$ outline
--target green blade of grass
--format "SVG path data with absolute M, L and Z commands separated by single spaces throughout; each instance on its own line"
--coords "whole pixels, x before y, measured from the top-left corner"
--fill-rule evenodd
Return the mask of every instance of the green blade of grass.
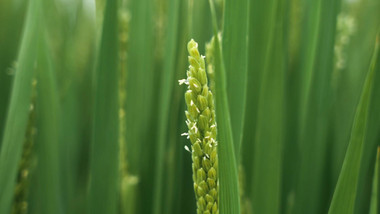
M 97 65 L 95 72 L 94 82 L 95 92 L 94 101 L 92 146 L 90 168 L 89 206 L 89 213 L 98 214 L 104 213 L 113 214 L 117 213 L 118 191 L 119 183 L 118 168 L 119 159 L 118 126 L 118 112 L 119 108 L 118 101 L 118 71 L 117 67 L 118 59 L 118 42 L 117 38 L 118 32 L 117 21 L 117 1 L 113 0 L 107 0 L 105 9 L 105 13 L 101 40 Z
M 154 184 L 155 188 L 154 193 L 154 205 L 153 210 L 155 214 L 162 213 L 162 206 L 163 204 L 162 199 L 165 199 L 162 194 L 163 184 L 164 160 L 165 156 L 165 149 L 167 146 L 167 134 L 169 119 L 168 117 L 170 108 L 170 100 L 172 93 L 174 75 L 175 67 L 176 51 L 177 37 L 178 21 L 179 11 L 179 0 L 169 0 L 169 13 L 167 18 L 168 22 L 167 31 L 167 38 L 165 46 L 165 57 L 164 72 L 161 77 L 162 87 L 159 99 L 160 101 L 159 105 L 158 124 L 158 145 L 156 160 L 155 182 Z
M 345 214 L 354 213 L 354 206 L 356 197 L 360 166 L 363 152 L 363 144 L 365 137 L 368 113 L 373 82 L 373 78 L 379 50 L 379 36 L 377 39 L 371 64 L 365 82 L 359 103 L 358 104 L 352 129 L 351 136 L 342 168 L 330 207 L 329 214 Z
M 251 197 L 253 201 L 252 207 L 254 213 L 279 213 L 280 209 L 281 188 L 283 131 L 283 125 L 284 87 L 284 62 L 283 31 L 283 11 L 284 1 L 267 1 L 268 5 L 268 9 L 266 14 L 268 18 L 269 30 L 266 56 L 264 56 L 264 64 L 259 98 L 257 124 L 256 129 L 256 135 L 253 153 L 253 182 Z
M 342 8 L 342 14 L 351 19 L 353 23 L 351 27 L 353 33 L 346 48 L 343 53 L 346 54 L 346 66 L 340 71 L 333 73 L 336 80 L 335 111 L 333 116 L 335 121 L 334 134 L 334 142 L 332 152 L 334 157 L 331 165 L 332 171 L 331 175 L 334 186 L 339 176 L 343 162 L 348 143 L 357 104 L 360 98 L 360 93 L 366 77 L 366 73 L 357 71 L 364 71 L 368 69 L 368 60 L 371 56 L 373 51 L 373 42 L 376 37 L 377 28 L 380 24 L 380 14 L 373 11 L 380 11 L 380 1 L 363 1 L 361 6 L 356 9 L 357 11 L 353 13 Z M 367 192 L 359 193 L 357 200 L 363 201 L 359 204 L 367 204 L 365 207 L 368 207 L 368 198 L 370 188 L 367 188 Z M 373 159 L 371 160 L 363 160 L 365 174 L 373 168 L 368 166 L 376 156 L 371 153 L 365 157 Z M 372 140 L 372 146 L 368 147 L 367 151 L 370 152 L 376 148 L 375 144 Z M 358 208 L 358 213 L 367 213 L 369 209 Z M 366 180 L 360 183 L 370 186 L 367 181 L 368 177 Z M 370 120 L 374 118 L 369 115 Z M 342 18 L 344 21 L 346 18 Z
M 174 90 L 171 108 L 170 112 L 173 114 L 171 117 L 173 121 L 170 126 L 172 128 L 177 130 L 171 138 L 169 143 L 173 146 L 173 157 L 170 158 L 176 166 L 176 171 L 171 175 L 178 185 L 173 184 L 171 180 L 167 181 L 168 190 L 175 190 L 174 194 L 168 196 L 173 198 L 167 200 L 176 207 L 171 209 L 173 214 L 180 213 L 185 213 L 196 210 L 196 203 L 194 195 L 192 172 L 192 164 L 191 155 L 184 149 L 184 145 L 188 145 L 189 140 L 180 135 L 188 130 L 188 128 L 185 122 L 186 118 L 184 113 L 185 111 L 186 105 L 183 101 L 183 96 L 186 90 Z M 185 44 L 190 40 L 189 35 L 194 35 L 189 33 L 190 29 L 189 22 L 189 1 L 180 1 L 180 10 L 178 35 L 177 44 L 178 52 L 176 58 L 176 72 L 175 80 L 184 79 L 186 75 L 184 71 L 188 68 L 187 47 Z M 209 3 L 205 0 L 206 6 Z M 177 82 L 175 82 L 176 87 L 178 87 Z M 185 89 L 184 87 L 180 87 L 181 89 Z M 169 209 L 171 208 L 168 204 Z
M 20 46 L 21 32 L 24 25 L 25 15 L 26 2 L 23 2 L 19 7 L 15 8 L 11 0 L 6 0 L 0 2 L 0 26 L 2 26 L 0 30 L 0 97 L 0 138 L 2 139 L 4 129 L 6 115 L 9 102 L 11 88 L 11 84 L 13 80 L 13 75 L 15 67 L 13 65 L 14 60 L 17 56 L 18 47 Z M 0 141 L 0 151 L 1 149 L 1 143 L 1 139 Z
M 130 173 L 138 176 L 139 181 L 138 186 L 139 193 L 136 200 L 136 213 L 147 213 L 151 214 L 153 211 L 153 201 L 154 177 L 151 173 L 156 170 L 150 166 L 155 160 L 157 141 L 157 121 L 158 111 L 157 109 L 159 80 L 158 82 L 160 65 L 154 63 L 157 52 L 154 47 L 156 36 L 154 19 L 158 12 L 155 8 L 155 4 L 148 0 L 141 0 L 137 1 L 130 1 L 130 9 L 131 15 L 128 54 L 126 91 L 127 89 L 126 106 L 126 143 L 128 167 Z
M 379 179 L 380 155 L 380 147 L 377 148 L 377 153 L 374 173 L 372 185 L 372 192 L 371 196 L 370 209 L 369 214 L 377 214 L 379 209 L 379 187 Z
M 253 169 L 252 164 L 254 161 L 254 157 L 252 154 L 256 141 L 256 136 L 258 112 L 259 98 L 261 89 L 262 79 L 265 63 L 265 59 L 268 55 L 269 48 L 268 47 L 270 35 L 269 34 L 273 24 L 267 20 L 271 20 L 271 12 L 273 1 L 266 1 L 254 0 L 249 2 L 249 18 L 248 47 L 249 51 L 248 56 L 248 67 L 247 80 L 249 84 L 247 84 L 246 103 L 246 108 L 243 139 L 241 147 L 242 157 L 242 163 L 246 177 L 246 187 L 243 194 L 249 196 L 251 195 L 253 176 Z
M 234 140 L 234 146 L 237 159 L 240 159 L 240 147 L 243 130 L 245 107 L 247 76 L 248 43 L 247 39 L 248 25 L 248 8 L 249 1 L 245 0 L 231 1 L 233 0 L 225 0 L 224 4 L 224 19 L 222 39 L 223 54 L 227 79 L 227 92 L 231 117 L 231 123 Z
M 39 36 L 40 32 L 41 0 L 30 1 L 28 7 L 28 13 L 20 50 L 18 58 L 18 63 L 12 89 L 12 93 L 2 141 L 2 147 L 0 155 L 0 214 L 7 214 L 10 212 L 10 208 L 13 197 L 17 171 L 22 151 L 24 139 L 29 113 L 31 95 L 32 81 L 34 73 L 34 68 L 36 57 L 34 53 L 38 46 Z
M 219 177 L 220 181 L 219 186 L 219 209 L 221 214 L 240 213 L 240 204 L 237 169 L 234 147 L 231 124 L 229 107 L 227 94 L 226 75 L 222 51 L 219 40 L 216 16 L 213 0 L 209 0 L 212 18 L 215 41 L 214 39 L 215 55 L 215 99 L 216 117 L 218 129 L 218 134 L 217 138 L 218 144 L 218 155 Z
M 282 168 L 283 172 L 287 172 L 282 174 L 282 206 L 283 213 L 292 213 L 294 205 L 295 188 L 297 183 L 297 172 L 299 160 L 298 136 L 300 128 L 299 123 L 299 113 L 300 105 L 299 107 L 300 84 L 301 86 L 300 75 L 301 71 L 296 69 L 299 64 L 300 53 L 299 52 L 299 47 L 300 43 L 298 42 L 301 37 L 300 33 L 301 13 L 301 0 L 290 0 L 288 4 L 285 5 L 284 14 L 285 26 L 287 26 L 284 30 L 284 46 L 286 53 L 285 84 L 284 120 L 286 124 L 284 128 L 284 138 Z
M 301 45 L 301 55 L 300 75 L 301 85 L 299 90 L 304 92 L 300 94 L 300 127 L 299 138 L 300 160 L 298 178 L 296 187 L 295 204 L 295 212 L 300 214 L 308 210 L 309 214 L 322 213 L 328 211 L 328 199 L 331 193 L 329 188 L 325 188 L 327 184 L 327 177 L 326 173 L 329 130 L 332 93 L 331 80 L 333 68 L 333 62 L 336 25 L 336 19 L 340 6 L 340 0 L 322 0 L 320 1 L 305 1 L 306 11 L 305 18 L 307 21 L 305 24 L 306 35 L 303 39 Z
M 62 214 L 61 200 L 59 168 L 59 150 L 58 146 L 59 136 L 58 99 L 55 77 L 52 68 L 51 61 L 49 58 L 49 51 L 45 40 L 46 36 L 40 36 L 39 49 L 36 71 L 37 75 L 37 90 L 36 103 L 37 127 L 38 133 L 36 137 L 36 154 L 38 159 L 38 163 L 35 176 L 37 188 L 35 188 L 37 198 L 34 201 L 34 206 L 37 208 L 34 213 L 48 214 L 53 213 Z
M 367 127 L 366 137 L 363 149 L 360 171 L 360 175 L 357 189 L 358 189 L 355 206 L 355 213 L 368 213 L 370 206 L 371 185 L 372 183 L 373 171 L 375 156 L 374 151 L 379 144 L 380 134 L 380 75 L 380 67 L 378 63 L 375 69 L 373 88 L 369 109 Z M 372 44 L 380 25 L 380 13 L 375 13 L 371 11 L 380 11 L 380 1 L 374 4 L 370 2 L 366 2 L 364 9 L 361 13 L 366 15 L 361 18 L 357 31 L 360 36 L 356 40 L 356 46 L 351 48 L 351 52 L 359 51 L 359 55 L 354 54 L 361 60 L 356 64 L 351 62 L 347 66 L 353 65 L 350 68 L 350 75 L 354 84 L 359 85 L 357 82 L 361 82 L 360 87 L 362 87 L 366 73 L 359 75 L 354 73 L 361 73 L 357 70 L 365 70 L 359 68 L 364 66 L 368 67 L 368 61 L 373 51 L 373 44 Z M 376 61 L 380 63 L 380 55 L 379 53 Z M 368 26 L 360 23 L 372 23 Z M 378 20 L 374 22 L 368 22 L 368 20 Z M 362 38 L 365 38 L 365 46 L 363 42 Z M 356 59 L 356 57 L 350 57 L 350 59 Z M 344 160 L 338 160 L 342 163 Z M 361 47 L 362 44 L 365 47 Z

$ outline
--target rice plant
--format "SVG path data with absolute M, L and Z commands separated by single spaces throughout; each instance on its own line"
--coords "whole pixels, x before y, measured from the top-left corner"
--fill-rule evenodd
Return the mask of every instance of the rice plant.
M 380 80 L 380 2 L 375 0 L 153 0 L 4 0 L 0 2 L 0 214 L 193 214 L 197 213 L 244 214 L 379 214 Z

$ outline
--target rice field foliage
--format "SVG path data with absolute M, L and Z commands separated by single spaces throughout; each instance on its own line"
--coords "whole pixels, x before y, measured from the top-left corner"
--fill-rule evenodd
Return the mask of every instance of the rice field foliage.
M 183 214 L 206 213 L 237 214 L 348 214 L 378 213 L 379 204 L 380 88 L 380 1 L 373 0 L 160 0 L 1 0 L 0 5 L 0 214 L 104 214 Z M 179 86 L 178 80 L 190 87 Z M 194 86 L 202 86 L 201 92 Z

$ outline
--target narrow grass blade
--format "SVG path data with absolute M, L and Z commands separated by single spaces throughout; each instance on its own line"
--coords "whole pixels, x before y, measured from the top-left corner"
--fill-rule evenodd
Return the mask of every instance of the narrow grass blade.
M 98 214 L 106 213 L 113 214 L 117 214 L 119 180 L 118 172 L 119 168 L 118 163 L 119 163 L 118 122 L 118 72 L 117 68 L 118 56 L 118 42 L 117 38 L 118 32 L 117 21 L 117 1 L 113 0 L 107 0 L 105 10 L 102 33 L 97 65 L 94 78 L 95 82 L 94 86 L 95 88 L 93 120 L 93 130 L 92 147 L 90 169 L 89 206 L 89 213 Z
M 379 209 L 379 180 L 380 182 L 379 177 L 380 157 L 380 147 L 377 148 L 377 153 L 375 167 L 372 185 L 372 192 L 370 205 L 370 209 L 369 213 L 372 214 L 377 214 Z
M 165 150 L 168 146 L 167 141 L 167 137 L 169 118 L 168 118 L 170 107 L 170 101 L 172 93 L 175 69 L 176 50 L 177 40 L 177 35 L 179 10 L 179 6 L 180 2 L 177 0 L 170 0 L 168 4 L 169 4 L 169 13 L 167 18 L 168 22 L 167 30 L 166 34 L 165 55 L 164 72 L 161 77 L 162 87 L 159 100 L 160 100 L 159 106 L 158 123 L 158 145 L 156 160 L 155 182 L 154 183 L 155 188 L 154 193 L 154 202 L 153 213 L 157 214 L 162 213 L 163 198 L 165 199 L 162 194 L 163 184 L 164 162 L 165 154 L 167 154 Z
M 138 1 L 130 1 L 130 10 L 131 14 L 129 43 L 128 52 L 128 63 L 127 67 L 128 73 L 126 88 L 127 92 L 126 105 L 126 137 L 129 167 L 130 173 L 138 176 L 139 181 L 137 199 L 136 212 L 150 214 L 153 212 L 154 184 L 154 176 L 152 176 L 156 169 L 151 167 L 156 160 L 157 138 L 158 96 L 160 83 L 159 79 L 160 75 L 161 64 L 155 64 L 155 56 L 159 55 L 155 45 L 159 46 L 157 38 L 162 38 L 161 33 L 155 34 L 162 31 L 157 29 L 154 20 L 161 20 L 158 9 L 156 8 L 157 4 L 149 0 L 140 0 Z
M 185 137 L 181 136 L 182 133 L 187 132 L 188 128 L 185 122 L 186 118 L 184 113 L 186 108 L 186 103 L 182 101 L 185 91 L 185 87 L 179 87 L 176 81 L 174 86 L 184 90 L 173 90 L 173 95 L 171 109 L 171 114 L 172 122 L 170 124 L 169 130 L 175 129 L 178 130 L 172 134 L 176 135 L 169 138 L 169 144 L 173 145 L 169 152 L 170 156 L 169 161 L 176 165 L 175 171 L 169 172 L 169 179 L 167 182 L 167 193 L 171 190 L 176 192 L 169 195 L 168 204 L 167 206 L 169 210 L 172 210 L 171 214 L 181 213 L 185 213 L 196 210 L 196 201 L 194 195 L 192 172 L 192 165 L 191 154 L 187 152 L 184 148 L 185 145 L 189 145 L 189 140 Z M 184 71 L 188 68 L 187 47 L 186 45 L 189 40 L 190 31 L 189 26 L 189 3 L 188 1 L 180 1 L 180 10 L 178 34 L 177 45 L 176 67 L 175 80 L 184 79 L 186 75 Z M 170 178 L 171 177 L 175 182 L 171 181 Z M 165 210 L 165 213 L 170 213 Z M 208 3 L 206 0 L 206 7 Z
M 5 124 L 5 120 L 8 107 L 12 83 L 13 79 L 13 75 L 15 71 L 14 61 L 17 56 L 18 48 L 20 45 L 21 32 L 23 28 L 24 24 L 25 16 L 25 9 L 28 2 L 22 2 L 17 9 L 14 7 L 11 0 L 5 0 L 0 2 L 0 26 L 2 26 L 0 30 L 0 98 L 0 138 L 1 140 L 3 133 Z M 1 143 L 2 143 L 0 139 L 0 150 L 1 150 Z
M 370 206 L 370 199 L 372 188 L 373 169 L 376 156 L 373 152 L 379 144 L 380 140 L 380 68 L 379 63 L 377 63 L 375 70 L 371 101 L 369 108 L 367 127 L 365 143 L 364 144 L 360 170 L 360 175 L 357 188 L 358 190 L 355 205 L 355 213 L 368 213 Z M 370 58 L 373 51 L 373 41 L 376 37 L 376 30 L 378 30 L 380 25 L 380 14 L 372 11 L 380 11 L 380 1 L 375 2 L 369 1 L 364 4 L 365 6 L 361 12 L 362 15 L 358 15 L 357 27 L 358 25 L 357 34 L 355 40 L 355 46 L 350 47 L 350 52 L 349 64 L 347 64 L 347 70 L 350 74 L 350 81 L 355 88 L 362 88 L 365 78 L 365 74 L 357 74 L 359 70 L 366 70 L 362 67 L 368 67 L 368 59 Z M 344 156 L 340 157 L 338 155 L 337 159 L 342 165 Z M 345 86 L 351 97 L 351 90 L 349 85 Z M 380 63 L 380 55 L 379 53 L 376 61 Z M 373 22 L 368 22 L 368 20 L 378 20 Z M 370 25 L 362 24 L 363 23 L 372 23 Z M 349 132 L 342 130 L 344 134 Z M 341 119 L 345 116 L 341 114 Z M 357 98 L 355 104 L 356 104 L 358 99 Z
M 247 76 L 248 44 L 247 32 L 248 32 L 248 8 L 249 1 L 245 0 L 231 1 L 233 0 L 226 0 L 224 3 L 225 10 L 224 11 L 224 19 L 222 39 L 223 54 L 227 79 L 227 92 L 229 104 L 229 108 L 231 113 L 231 123 L 234 140 L 234 146 L 237 159 L 240 159 L 240 147 L 243 130 L 245 107 Z
M 128 64 L 127 66 L 128 74 L 126 86 L 127 93 L 126 104 L 126 136 L 128 159 L 130 173 L 138 176 L 139 181 L 136 210 L 137 213 L 153 213 L 153 203 L 154 177 L 151 173 L 156 169 L 152 168 L 152 164 L 155 160 L 157 141 L 157 121 L 158 111 L 157 109 L 159 80 L 158 82 L 160 65 L 154 64 L 156 55 L 158 52 L 155 48 L 156 33 L 154 20 L 158 20 L 155 15 L 159 13 L 155 8 L 156 4 L 149 0 L 129 1 L 131 15 L 129 45 L 128 50 Z M 145 206 L 149 204 L 152 206 Z
M 284 36 L 284 1 L 267 1 L 269 6 L 267 12 L 268 24 L 270 25 L 268 35 L 267 51 L 264 57 L 264 62 L 259 99 L 256 131 L 256 135 L 253 153 L 253 178 L 252 176 L 253 183 L 251 196 L 253 213 L 279 213 L 281 200 L 282 158 L 283 132 L 284 114 L 283 110 L 284 102 L 284 68 L 285 56 L 283 40 Z
M 378 35 L 371 64 L 366 79 L 358 106 L 356 112 L 351 134 L 351 137 L 342 168 L 329 210 L 329 214 L 347 214 L 354 213 L 354 206 L 356 197 L 361 159 L 362 159 L 363 145 L 365 138 L 368 110 L 373 82 L 373 78 L 379 50 L 380 40 Z
M 339 14 L 341 23 L 344 23 L 343 30 L 348 30 L 352 31 L 352 35 L 341 35 L 345 38 L 348 38 L 348 43 L 346 48 L 338 47 L 343 53 L 343 59 L 346 62 L 341 70 L 334 73 L 334 77 L 337 81 L 336 104 L 334 115 L 335 124 L 333 151 L 332 173 L 331 173 L 333 185 L 336 183 L 342 166 L 354 118 L 356 106 L 359 100 L 361 89 L 365 81 L 366 73 L 357 71 L 364 71 L 368 69 L 368 60 L 371 56 L 373 51 L 373 42 L 380 24 L 380 1 L 372 0 L 360 2 L 360 7 L 354 4 L 350 4 L 345 1 L 342 4 L 342 12 Z M 357 213 L 368 213 L 370 189 L 371 183 L 367 181 L 372 177 L 364 176 L 360 178 L 358 189 L 362 190 L 358 192 L 357 205 L 355 209 Z M 368 136 L 369 143 L 363 154 L 372 154 L 370 155 L 364 155 L 361 170 L 361 174 L 370 175 L 373 167 L 368 166 L 373 162 L 375 155 L 371 153 L 376 147 L 376 143 L 371 136 Z M 370 120 L 379 121 L 370 115 Z M 370 129 L 375 129 L 372 125 L 368 125 Z M 373 135 L 370 130 L 368 135 Z
M 11 202 L 13 198 L 16 174 L 22 151 L 24 139 L 29 113 L 32 83 L 32 79 L 34 74 L 36 55 L 33 54 L 38 47 L 39 36 L 40 32 L 41 0 L 29 2 L 28 14 L 26 18 L 26 22 L 20 50 L 18 58 L 18 64 L 12 88 L 12 93 L 2 141 L 2 147 L 0 155 L 0 214 L 8 214 L 10 211 Z
M 325 213 L 328 209 L 328 199 L 331 193 L 329 188 L 325 188 L 327 184 L 327 176 L 326 171 L 328 152 L 327 154 L 331 110 L 332 102 L 332 91 L 331 82 L 333 67 L 333 62 L 337 13 L 339 12 L 340 6 L 340 0 L 322 0 L 318 1 L 304 1 L 306 9 L 305 16 L 305 37 L 302 36 L 301 51 L 301 64 L 299 70 L 301 85 L 299 89 L 302 93 L 300 95 L 300 125 L 299 144 L 300 158 L 299 171 L 296 189 L 295 208 L 295 213 L 302 214 L 308 209 L 309 214 Z
M 219 171 L 219 177 L 220 181 L 219 186 L 219 209 L 221 214 L 240 213 L 240 206 L 237 168 L 235 154 L 232 131 L 229 107 L 227 94 L 226 75 L 222 51 L 219 40 L 216 16 L 213 0 L 209 0 L 210 4 L 213 26 L 215 41 L 214 39 L 215 55 L 215 97 L 216 117 L 218 129 L 218 134 L 217 139 L 218 143 Z
M 281 194 L 282 206 L 283 213 L 292 213 L 294 206 L 295 190 L 297 183 L 297 172 L 299 165 L 299 155 L 298 138 L 300 127 L 299 123 L 300 109 L 299 101 L 301 92 L 300 87 L 301 83 L 300 79 L 300 75 L 303 71 L 296 69 L 299 64 L 300 53 L 299 48 L 300 43 L 298 42 L 302 36 L 300 33 L 301 13 L 301 0 L 291 0 L 285 5 L 284 12 L 285 28 L 284 37 L 285 39 L 284 44 L 285 52 L 287 53 L 285 65 L 285 85 L 284 120 L 286 125 L 284 126 L 283 149 L 282 171 L 287 173 L 282 173 L 282 187 Z
M 243 170 L 246 177 L 246 183 L 243 195 L 251 196 L 253 172 L 252 164 L 254 161 L 254 157 L 252 154 L 256 141 L 256 136 L 258 113 L 259 98 L 261 91 L 262 77 L 264 72 L 265 58 L 268 54 L 269 49 L 268 46 L 270 38 L 269 33 L 273 23 L 269 22 L 272 20 L 270 11 L 272 10 L 273 1 L 267 1 L 253 0 L 249 2 L 249 16 L 248 47 L 248 61 L 247 86 L 244 129 L 243 139 L 241 147 L 242 161 Z
M 57 90 L 51 60 L 49 59 L 50 54 L 44 34 L 40 39 L 38 53 L 37 65 L 36 69 L 37 77 L 36 116 L 37 125 L 36 148 L 36 154 L 38 161 L 35 176 L 37 188 L 34 189 L 38 197 L 33 201 L 37 204 L 33 205 L 38 208 L 34 213 L 48 214 L 53 213 L 62 214 L 60 185 L 59 166 L 59 126 L 59 108 Z

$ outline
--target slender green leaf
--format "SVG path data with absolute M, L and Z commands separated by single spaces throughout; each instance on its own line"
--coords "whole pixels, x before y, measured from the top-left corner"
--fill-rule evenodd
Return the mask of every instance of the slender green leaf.
M 173 158 L 174 163 L 178 164 L 176 169 L 178 173 L 172 175 L 178 184 L 178 185 L 173 184 L 170 180 L 167 181 L 168 185 L 168 188 L 175 191 L 170 201 L 177 209 L 173 210 L 172 214 L 183 213 L 196 210 L 196 201 L 194 195 L 194 191 L 192 173 L 192 163 L 191 154 L 184 149 L 184 145 L 189 145 L 189 140 L 180 135 L 189 130 L 185 122 L 186 118 L 184 113 L 186 108 L 186 103 L 182 101 L 185 90 L 173 90 L 173 96 L 171 108 L 172 116 L 173 121 L 177 121 L 176 123 L 172 122 L 170 127 L 178 131 L 174 133 L 176 138 L 173 137 L 170 139 L 171 143 L 177 146 L 177 150 L 174 150 L 175 156 Z M 185 1 L 180 1 L 180 16 L 178 34 L 179 37 L 177 43 L 178 52 L 176 61 L 177 63 L 175 80 L 184 79 L 186 75 L 183 71 L 188 68 L 188 58 L 187 45 L 184 45 L 190 40 L 189 25 L 189 2 Z M 179 82 L 175 82 L 177 88 Z M 185 89 L 185 87 L 180 87 L 181 89 Z M 208 3 L 206 0 L 206 7 Z M 179 204 L 178 201 L 182 201 Z
M 165 148 L 167 148 L 167 135 L 169 119 L 168 117 L 170 108 L 170 99 L 172 94 L 173 82 L 174 77 L 175 67 L 177 36 L 178 23 L 179 9 L 179 0 L 169 0 L 169 8 L 167 32 L 167 38 L 165 46 L 165 57 L 164 72 L 161 77 L 162 87 L 159 100 L 160 100 L 159 106 L 158 123 L 158 145 L 156 160 L 156 167 L 154 199 L 154 207 L 153 209 L 155 214 L 162 213 L 162 206 L 163 204 L 162 199 L 166 199 L 162 195 L 163 182 L 164 162 Z
M 154 10 L 157 2 L 153 2 L 149 0 L 141 0 L 137 1 L 130 1 L 130 9 L 131 15 L 128 53 L 127 76 L 126 91 L 127 89 L 126 106 L 126 143 L 128 167 L 130 173 L 138 176 L 139 181 L 136 210 L 137 213 L 153 213 L 154 183 L 154 176 L 150 173 L 155 173 L 155 168 L 151 168 L 155 160 L 157 141 L 157 122 L 158 110 L 157 106 L 158 102 L 159 72 L 162 67 L 158 64 L 155 64 L 155 57 L 158 52 L 155 48 L 161 37 L 161 31 L 156 31 L 153 20 L 161 20 L 161 16 L 158 16 L 158 10 Z
M 244 188 L 244 195 L 251 196 L 253 177 L 253 169 L 254 155 L 252 155 L 255 149 L 258 114 L 259 97 L 261 93 L 261 87 L 265 64 L 266 63 L 265 59 L 269 54 L 270 35 L 274 22 L 275 18 L 273 18 L 273 9 L 274 1 L 268 1 L 252 0 L 249 4 L 249 12 L 248 53 L 248 63 L 246 103 L 246 109 L 244 125 L 244 130 L 242 146 L 242 162 L 244 173 L 246 177 L 246 188 Z
M 11 4 L 13 0 L 3 0 L 0 4 L 0 51 L 0 118 L 0 139 L 2 139 L 2 135 L 4 130 L 6 114 L 9 103 L 9 101 L 13 77 L 15 70 L 14 60 L 16 59 L 18 50 L 20 43 L 25 17 L 25 10 L 27 2 L 21 3 L 17 9 Z M 2 142 L 0 141 L 0 147 Z
M 29 2 L 28 14 L 26 18 L 26 23 L 22 40 L 15 77 L 12 89 L 12 93 L 2 141 L 2 147 L 0 155 L 0 214 L 7 214 L 10 212 L 10 208 L 13 197 L 18 166 L 21 156 L 26 128 L 29 114 L 30 102 L 31 96 L 32 80 L 34 73 L 36 56 L 34 53 L 38 48 L 38 44 L 40 32 L 41 8 L 42 1 L 40 0 Z
M 214 39 L 215 55 L 215 97 L 216 117 L 218 129 L 218 134 L 217 138 L 218 143 L 219 171 L 219 177 L 220 181 L 219 186 L 219 209 L 221 214 L 240 213 L 240 204 L 237 169 L 234 146 L 232 132 L 230 114 L 227 94 L 226 75 L 222 51 L 219 40 L 216 16 L 213 0 L 209 0 L 210 4 L 213 26 L 215 41 Z
M 118 72 L 117 68 L 118 56 L 118 42 L 117 37 L 118 29 L 117 25 L 118 21 L 117 16 L 117 1 L 113 0 L 107 0 L 106 4 L 101 41 L 97 65 L 95 72 L 95 93 L 94 112 L 92 148 L 90 168 L 91 177 L 89 193 L 89 213 L 99 213 L 117 214 L 119 179 L 118 173 L 119 168 L 118 164 L 119 162 L 118 123 L 118 112 L 119 108 L 118 101 Z
M 330 111 L 332 103 L 331 98 L 332 91 L 331 82 L 332 74 L 334 66 L 333 62 L 335 38 L 336 19 L 340 6 L 340 0 L 322 0 L 320 1 L 305 1 L 306 12 L 305 16 L 305 37 L 303 37 L 301 50 L 303 55 L 300 59 L 301 63 L 299 70 L 301 85 L 299 89 L 302 93 L 300 95 L 300 123 L 299 142 L 300 158 L 299 171 L 296 189 L 295 202 L 295 212 L 299 214 L 304 213 L 306 209 L 310 214 L 327 212 L 328 206 L 328 201 L 330 194 L 329 189 L 325 188 L 327 177 L 325 173 L 327 165 L 327 152 L 329 135 Z
M 299 101 L 301 92 L 300 87 L 301 86 L 300 75 L 303 71 L 296 69 L 299 64 L 300 53 L 299 48 L 300 44 L 298 41 L 302 36 L 300 33 L 301 30 L 300 25 L 302 16 L 300 11 L 302 6 L 301 1 L 303 0 L 290 0 L 288 4 L 285 5 L 284 14 L 285 26 L 287 26 L 284 30 L 284 47 L 287 54 L 285 65 L 285 93 L 284 112 L 285 110 L 284 119 L 285 123 L 284 132 L 283 158 L 282 162 L 283 164 L 282 171 L 287 173 L 282 173 L 282 203 L 281 208 L 285 211 L 281 213 L 291 213 L 294 207 L 295 189 L 297 182 L 297 172 L 299 165 L 299 157 L 298 138 L 300 127 L 299 123 L 300 109 Z
M 355 213 L 368 213 L 370 206 L 370 197 L 372 189 L 371 187 L 373 175 L 373 170 L 376 156 L 373 151 L 379 146 L 380 138 L 380 68 L 379 63 L 377 63 L 375 70 L 371 101 L 369 108 L 367 128 L 365 143 L 363 149 L 363 154 L 361 162 L 360 173 L 358 184 L 358 189 L 355 206 Z M 360 18 L 360 23 L 358 19 L 357 38 L 355 40 L 355 46 L 350 49 L 353 56 L 348 59 L 351 63 L 347 65 L 349 69 L 351 85 L 356 84 L 352 87 L 362 87 L 365 78 L 365 74 L 355 74 L 359 70 L 364 70 L 363 66 L 368 67 L 368 62 L 373 50 L 373 41 L 376 37 L 376 32 L 380 25 L 380 13 L 375 13 L 371 11 L 380 11 L 380 2 L 378 1 L 374 4 L 369 1 L 361 12 L 362 16 L 358 15 Z M 380 63 L 380 53 L 376 61 Z M 377 20 L 373 22 L 367 20 Z M 368 27 L 367 23 L 372 23 Z M 356 82 L 360 80 L 360 85 Z M 341 115 L 342 118 L 345 115 Z
M 243 130 L 245 107 L 247 76 L 248 42 L 247 38 L 248 26 L 248 8 L 249 1 L 245 0 L 231 1 L 233 0 L 226 0 L 225 2 L 224 19 L 222 39 L 223 54 L 227 79 L 227 92 L 231 117 L 231 123 L 234 140 L 234 145 L 236 156 L 239 162 L 240 147 Z
M 59 214 L 62 213 L 60 184 L 59 165 L 59 115 L 57 90 L 52 65 L 51 58 L 49 60 L 50 52 L 47 46 L 46 36 L 42 35 L 40 38 L 36 71 L 37 73 L 37 89 L 36 104 L 37 126 L 36 147 L 36 154 L 38 161 L 35 178 L 38 188 L 35 189 L 38 198 L 34 200 L 37 209 L 33 212 L 44 214 L 55 213 Z
M 365 82 L 360 100 L 358 104 L 352 129 L 350 141 L 342 168 L 329 210 L 329 214 L 345 214 L 354 213 L 354 207 L 357 191 L 358 179 L 363 150 L 363 144 L 365 140 L 366 127 L 367 125 L 368 110 L 370 102 L 374 73 L 378 55 L 380 42 L 378 36 L 376 43 L 372 60 Z
M 372 192 L 370 205 L 370 209 L 369 213 L 372 214 L 377 214 L 379 209 L 379 187 L 379 179 L 380 155 L 380 147 L 377 148 L 377 153 L 375 167 L 372 185 Z
M 268 41 L 267 45 L 268 49 L 264 58 L 264 64 L 259 98 L 256 136 L 253 154 L 253 183 L 251 197 L 253 201 L 252 207 L 254 213 L 278 213 L 280 209 L 282 163 L 283 125 L 284 87 L 284 52 L 283 37 L 284 31 L 283 27 L 284 19 L 284 1 L 271 1 L 267 13 L 269 26 Z

